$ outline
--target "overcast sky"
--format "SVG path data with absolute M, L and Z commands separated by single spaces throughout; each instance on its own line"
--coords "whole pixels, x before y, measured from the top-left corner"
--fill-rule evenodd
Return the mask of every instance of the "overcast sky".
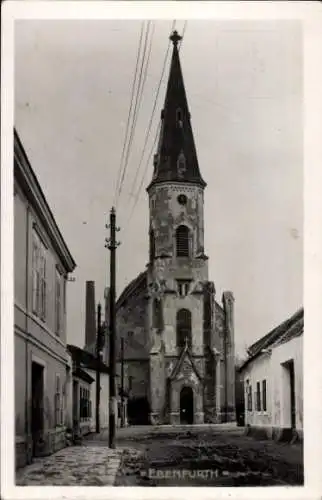
M 201 172 L 208 185 L 205 194 L 205 250 L 209 257 L 210 277 L 215 283 L 219 303 L 224 289 L 233 291 L 235 298 L 235 331 L 237 352 L 242 353 L 245 347 L 266 333 L 303 304 L 303 169 L 302 136 L 302 46 L 300 24 L 289 21 L 189 21 L 180 54 Z M 97 300 L 101 299 L 108 279 L 108 251 L 104 247 L 104 238 L 109 235 L 105 227 L 113 200 L 124 137 L 141 24 L 137 21 L 18 21 L 15 34 L 15 124 L 30 160 L 65 239 L 77 263 L 75 282 L 68 285 L 68 342 L 84 346 L 85 281 L 95 280 Z M 156 21 L 150 63 L 123 192 L 118 205 L 117 222 L 122 228 L 118 236 L 122 243 L 117 252 L 117 293 L 144 268 L 148 257 L 148 198 L 143 188 L 131 222 L 127 223 L 134 196 L 130 195 L 134 175 L 139 163 L 167 48 L 172 21 Z M 163 102 L 168 71 L 168 63 L 148 147 L 149 152 L 153 141 Z M 153 174 L 150 161 L 144 183 L 145 188 Z M 185 21 L 177 21 L 177 29 L 181 32 Z M 145 160 L 139 178 L 143 175 Z

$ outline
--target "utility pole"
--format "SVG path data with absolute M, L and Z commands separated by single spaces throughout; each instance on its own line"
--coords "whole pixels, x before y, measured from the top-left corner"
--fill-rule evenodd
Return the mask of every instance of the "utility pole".
M 96 350 L 96 433 L 100 433 L 100 365 L 101 357 L 100 359 L 101 341 L 101 305 L 99 302 L 97 310 L 97 327 Z
M 109 448 L 115 448 L 116 418 L 116 311 L 115 307 L 116 291 L 116 249 L 119 244 L 116 240 L 116 231 L 119 231 L 119 228 L 116 228 L 116 217 L 115 208 L 113 207 L 110 213 L 110 226 L 106 226 L 110 228 L 110 238 L 106 240 L 107 247 L 110 251 L 110 311 L 109 326 L 110 330 L 109 341 L 109 367 L 110 371 L 109 378 L 109 396 L 110 400 L 109 411 Z
M 121 341 L 121 426 L 123 429 L 124 425 L 124 416 L 125 418 L 124 411 L 124 339 L 122 336 Z

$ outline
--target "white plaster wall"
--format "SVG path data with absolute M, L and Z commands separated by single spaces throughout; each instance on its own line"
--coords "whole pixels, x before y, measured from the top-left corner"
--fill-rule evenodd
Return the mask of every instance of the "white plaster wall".
M 109 375 L 101 372 L 100 381 L 101 390 L 100 397 L 100 424 L 101 428 L 107 428 L 109 424 Z M 96 373 L 94 370 L 88 369 L 83 368 L 90 376 L 94 378 L 94 382 L 90 385 L 90 393 L 92 409 L 92 415 L 90 425 L 91 431 L 95 431 L 96 427 Z
M 262 354 L 248 365 L 244 371 L 245 409 L 245 425 L 263 426 L 271 424 L 272 412 L 272 402 L 271 397 L 272 393 L 271 380 L 271 371 L 270 354 Z M 267 411 L 256 411 L 256 404 L 255 393 L 257 389 L 257 382 L 260 382 L 261 388 L 261 401 L 262 399 L 262 381 L 266 379 L 266 399 Z M 248 411 L 248 399 L 246 391 L 247 383 L 246 385 L 247 378 L 252 387 L 252 411 Z
M 291 339 L 290 341 L 275 347 L 272 351 L 272 361 L 271 371 L 273 383 L 273 407 L 274 409 L 272 421 L 272 426 L 283 427 L 290 427 L 290 401 L 287 393 L 288 375 L 282 364 L 293 359 L 294 363 L 295 393 L 296 421 L 296 429 L 303 429 L 303 336 Z
M 290 427 L 291 423 L 290 414 L 290 402 L 288 386 L 289 382 L 289 376 L 287 370 L 283 367 L 283 363 L 294 360 L 295 390 L 296 422 L 296 429 L 303 429 L 303 335 L 290 340 L 290 341 L 272 348 L 271 354 L 262 354 L 247 366 L 244 371 L 245 403 L 245 425 L 263 426 L 268 425 L 273 427 L 286 428 Z M 256 411 L 254 391 L 256 391 L 256 382 L 266 379 L 267 412 L 260 412 Z M 253 401 L 251 413 L 248 410 L 247 405 L 246 382 L 248 378 L 252 386 Z

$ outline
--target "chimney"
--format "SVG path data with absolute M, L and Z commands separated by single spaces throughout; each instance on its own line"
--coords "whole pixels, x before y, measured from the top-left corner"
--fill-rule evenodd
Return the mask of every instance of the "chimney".
M 96 325 L 95 302 L 95 281 L 86 281 L 86 305 L 85 328 L 85 346 L 88 347 L 95 345 L 96 339 Z

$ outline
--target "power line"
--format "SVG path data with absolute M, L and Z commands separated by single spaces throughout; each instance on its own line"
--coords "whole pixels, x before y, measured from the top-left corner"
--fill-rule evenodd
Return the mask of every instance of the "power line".
M 128 221 L 129 222 L 132 217 L 139 199 L 139 197 L 144 181 L 147 171 L 151 157 L 157 141 L 158 136 L 161 126 L 161 122 L 160 122 L 157 129 L 153 144 L 146 162 L 144 171 L 139 187 L 135 196 L 134 204 L 131 211 Z M 159 84 L 155 101 L 150 122 L 148 127 L 147 134 L 147 138 L 151 130 L 151 125 L 156 105 L 160 88 L 164 73 L 166 63 L 170 46 L 170 42 L 167 49 L 167 50 L 165 59 Z M 137 170 L 136 177 L 137 179 L 139 169 L 142 163 L 144 154 L 144 149 L 143 151 L 140 162 L 139 168 Z M 173 31 L 175 26 L 176 21 L 173 21 L 172 27 L 171 31 Z M 183 30 L 183 34 L 186 29 L 187 21 L 186 20 Z M 146 138 L 145 148 L 146 148 L 147 139 Z M 182 44 L 182 40 L 180 46 L 180 48 Z
M 131 96 L 130 106 L 127 121 L 126 130 L 121 158 L 119 168 L 115 191 L 114 201 L 114 205 L 116 205 L 116 198 L 119 186 L 121 175 L 124 156 L 128 137 L 129 127 L 132 110 L 135 87 L 137 76 L 142 43 L 144 28 L 144 20 L 141 24 L 141 30 L 140 34 L 139 43 L 135 68 L 135 71 L 132 85 Z
M 148 41 L 151 22 L 152 21 L 148 21 L 147 30 L 145 34 L 145 38 L 142 58 L 138 84 L 135 103 L 134 112 L 130 135 L 122 175 L 118 193 L 118 196 L 120 196 L 122 189 L 126 171 L 128 166 L 128 162 L 135 133 L 136 125 L 141 104 L 143 95 L 143 92 L 147 75 L 147 71 L 151 52 L 152 46 L 152 38 L 154 30 L 154 24 L 153 27 L 152 35 L 150 39 L 150 46 L 147 58 L 146 59 Z
M 134 204 L 130 213 L 127 223 L 129 223 L 132 217 L 139 199 L 140 192 L 142 188 L 145 178 L 149 164 L 151 158 L 155 147 L 160 130 L 161 126 L 161 122 L 160 121 L 156 130 L 155 137 L 148 157 L 146 163 L 144 173 L 141 179 L 141 182 L 136 195 L 135 197 Z
M 187 25 L 187 20 L 185 20 L 182 33 L 182 38 L 180 42 L 180 44 L 178 50 L 180 51 L 181 46 L 182 44 L 186 29 Z
M 144 146 L 142 152 L 139 163 L 134 178 L 131 189 L 131 194 L 133 194 L 138 175 L 142 165 L 144 156 L 146 151 L 147 145 L 151 130 L 153 120 L 160 91 L 161 86 L 165 70 L 169 52 L 171 43 L 169 42 L 165 56 L 162 70 L 160 80 L 158 85 L 155 99 L 150 120 L 146 132 Z M 176 21 L 174 20 L 172 24 L 171 31 L 173 31 L 175 27 Z

